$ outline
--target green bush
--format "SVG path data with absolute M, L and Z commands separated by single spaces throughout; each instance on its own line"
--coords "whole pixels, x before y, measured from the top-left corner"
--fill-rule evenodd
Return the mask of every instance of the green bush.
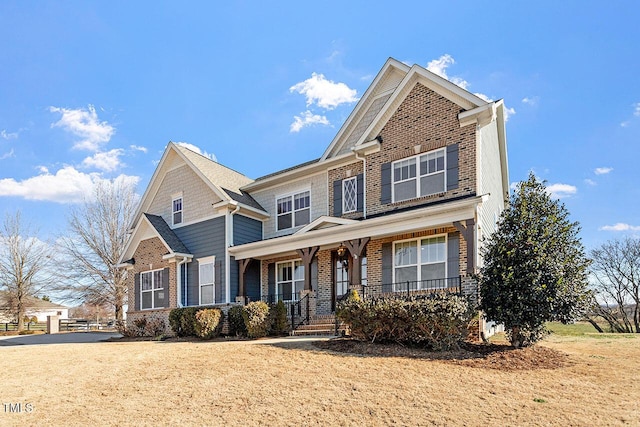
M 229 331 L 229 335 L 234 336 L 241 336 L 245 337 L 248 336 L 243 314 L 244 312 L 244 307 L 238 305 L 230 308 L 227 314 L 228 319 Z
M 257 338 L 266 336 L 270 328 L 269 306 L 265 302 L 259 301 L 248 303 L 244 308 L 243 315 L 244 321 L 247 331 L 247 336 L 251 338 Z
M 203 309 L 203 307 L 185 307 L 183 308 L 177 308 L 172 310 L 169 315 L 169 319 L 170 327 L 177 336 L 181 337 L 196 336 L 196 314 L 198 311 Z
M 271 325 L 270 334 L 278 336 L 287 334 L 289 330 L 289 325 L 287 317 L 287 310 L 285 305 L 283 301 L 279 300 L 277 304 L 275 304 L 270 307 L 270 311 Z
M 223 326 L 224 314 L 221 310 L 213 308 L 215 309 L 203 309 L 198 311 L 195 315 L 195 332 L 198 337 L 205 339 L 211 339 L 220 335 Z
M 337 316 L 350 326 L 352 337 L 373 342 L 394 342 L 409 345 L 414 345 L 435 350 L 445 350 L 459 347 L 467 335 L 467 325 L 475 313 L 467 298 L 458 295 L 436 293 L 409 297 L 392 297 L 363 300 L 351 296 L 338 304 Z

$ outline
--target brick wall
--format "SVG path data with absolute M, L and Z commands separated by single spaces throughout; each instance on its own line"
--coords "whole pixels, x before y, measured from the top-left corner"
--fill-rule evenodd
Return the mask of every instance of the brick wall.
M 333 185 L 334 181 L 356 176 L 364 171 L 362 160 L 348 165 L 333 169 L 328 171 L 328 196 L 329 210 L 328 215 L 333 216 L 334 212 L 334 190 Z M 343 213 L 342 217 L 350 219 L 359 219 L 363 217 L 363 212 L 352 212 L 345 214 Z
M 416 206 L 437 200 L 453 198 L 476 192 L 476 129 L 474 124 L 460 128 L 458 116 L 462 109 L 458 105 L 418 83 L 386 124 L 380 133 L 383 140 L 381 150 L 366 157 L 367 173 L 367 216 L 410 206 Z M 381 205 L 381 165 L 390 162 L 454 144 L 459 143 L 459 184 L 457 189 L 442 193 L 396 203 Z
M 145 240 L 141 241 L 134 254 L 135 263 L 134 268 L 128 271 L 127 279 L 128 295 L 128 303 L 127 322 L 130 326 L 134 320 L 141 317 L 154 318 L 160 318 L 164 320 L 168 329 L 168 315 L 171 308 L 177 307 L 176 265 L 174 262 L 169 262 L 161 257 L 168 252 L 158 237 Z M 168 296 L 170 304 L 170 308 L 165 308 L 150 310 L 135 310 L 135 299 L 140 297 L 135 293 L 134 284 L 134 277 L 141 272 L 169 268 L 169 273 Z

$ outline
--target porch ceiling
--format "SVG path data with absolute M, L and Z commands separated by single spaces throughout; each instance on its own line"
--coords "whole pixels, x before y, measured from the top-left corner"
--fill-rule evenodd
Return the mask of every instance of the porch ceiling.
M 393 214 L 336 226 L 308 231 L 300 235 L 296 234 L 230 247 L 228 252 L 238 260 L 249 258 L 262 259 L 291 254 L 295 254 L 296 249 L 318 246 L 324 249 L 339 246 L 342 241 L 367 237 L 375 239 L 432 228 L 450 225 L 455 221 L 463 221 L 467 219 L 475 219 L 477 206 L 481 203 L 482 197 L 474 197 L 445 204 Z

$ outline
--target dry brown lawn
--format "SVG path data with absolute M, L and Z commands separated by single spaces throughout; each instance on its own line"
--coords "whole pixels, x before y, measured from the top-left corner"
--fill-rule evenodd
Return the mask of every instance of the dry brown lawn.
M 318 348 L 308 340 L 200 342 L 118 342 L 0 347 L 2 370 L 0 397 L 2 403 L 30 403 L 34 410 L 30 413 L 9 413 L 0 406 L 0 425 L 91 425 L 95 426 L 150 425 L 356 425 L 571 426 L 640 425 L 640 337 L 628 336 L 612 338 L 550 337 L 542 343 L 544 350 L 560 355 L 561 363 L 554 369 L 527 368 L 509 370 L 493 369 L 485 364 L 408 355 L 397 357 L 345 354 Z

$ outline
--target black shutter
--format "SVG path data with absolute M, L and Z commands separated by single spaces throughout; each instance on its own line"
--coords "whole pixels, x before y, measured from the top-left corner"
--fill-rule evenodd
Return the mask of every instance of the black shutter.
M 134 309 L 135 311 L 139 311 L 141 306 L 141 299 L 140 278 L 140 273 L 136 273 L 134 276 Z
M 391 194 L 392 193 L 391 189 L 392 184 L 391 163 L 386 163 L 381 165 L 381 204 L 386 204 L 391 203 L 392 199 Z
M 364 183 L 364 174 L 358 174 L 356 178 L 357 194 L 357 211 L 359 212 L 363 212 L 364 204 L 364 190 L 365 192 Z
M 392 243 L 382 243 L 382 286 L 383 292 L 392 292 L 393 274 L 393 264 Z
M 268 296 L 276 295 L 275 294 L 276 292 L 275 287 L 276 283 L 275 272 L 275 263 L 269 263 L 268 266 Z M 277 301 L 272 301 L 275 302 Z
M 450 278 L 457 277 L 460 275 L 459 268 L 459 233 L 452 233 L 448 235 L 447 250 L 447 277 Z
M 170 305 L 170 300 L 169 293 L 170 295 L 169 278 L 169 268 L 165 268 L 162 272 L 162 282 L 164 290 L 164 307 L 169 309 Z
M 447 166 L 446 174 L 447 187 L 446 189 L 447 191 L 459 188 L 458 187 L 459 175 L 459 152 L 458 143 L 451 145 L 447 146 L 446 150 Z
M 333 216 L 338 217 L 342 216 L 342 180 L 337 180 L 333 182 Z

